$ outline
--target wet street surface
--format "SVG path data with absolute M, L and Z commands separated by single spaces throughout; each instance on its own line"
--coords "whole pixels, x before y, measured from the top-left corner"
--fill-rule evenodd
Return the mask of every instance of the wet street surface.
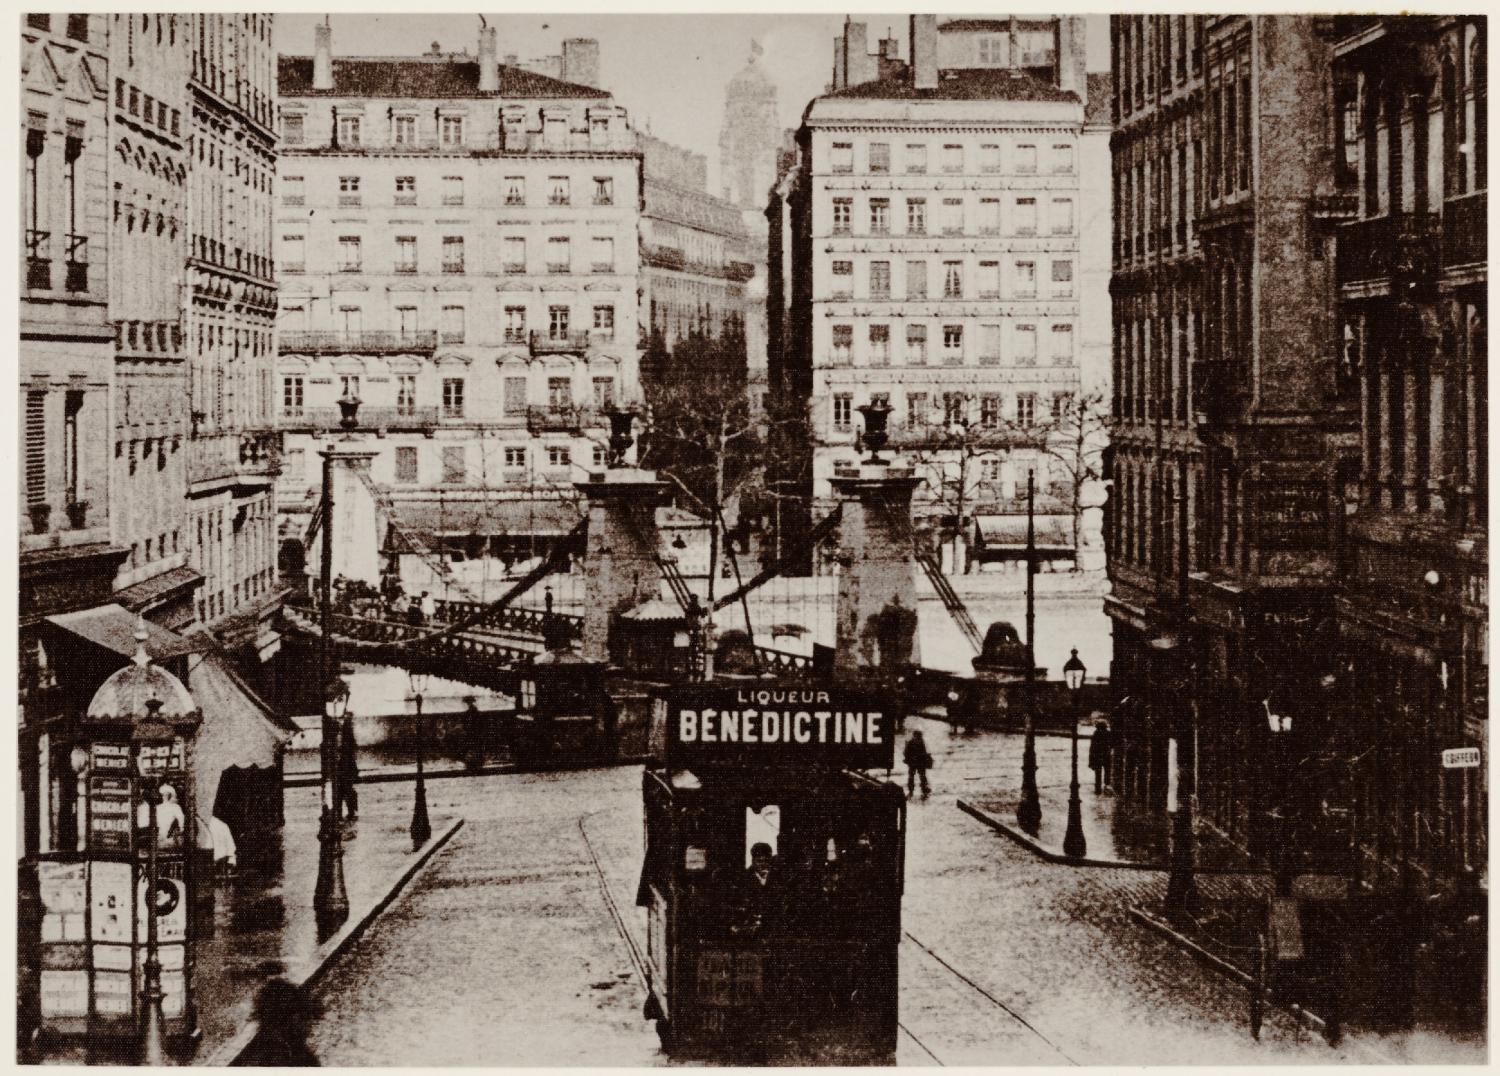
M 445 780 L 428 786 L 434 814 L 465 817 L 466 825 L 317 988 L 324 1010 L 312 1042 L 324 1065 L 663 1065 L 652 1025 L 641 1016 L 645 988 L 631 950 L 644 948 L 644 916 L 633 904 L 643 845 L 638 767 L 562 773 L 493 775 Z M 1269 1012 L 1259 1043 L 1248 1034 L 1246 993 L 1128 918 L 1127 903 L 1160 899 L 1163 875 L 1118 869 L 1078 868 L 1044 862 L 956 809 L 956 798 L 1019 781 L 1013 739 L 1002 735 L 950 740 L 945 726 L 922 720 L 936 762 L 933 798 L 910 805 L 897 1062 L 904 1065 L 1035 1064 L 1039 1065 L 1254 1064 L 1475 1060 L 1442 1054 L 1425 1059 L 1388 1053 L 1380 1042 L 1352 1034 L 1337 1051 L 1277 1010 Z M 409 785 L 369 785 L 369 810 L 396 813 L 410 805 Z

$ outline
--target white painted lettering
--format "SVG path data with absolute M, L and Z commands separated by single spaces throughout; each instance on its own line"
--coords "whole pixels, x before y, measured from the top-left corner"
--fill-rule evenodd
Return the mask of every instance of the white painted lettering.
M 799 711 L 795 716 L 795 738 L 797 743 L 808 743 L 810 738 L 811 715 L 806 711 Z
M 845 727 L 844 740 L 849 743 L 862 743 L 864 730 L 863 725 L 863 714 L 856 712 L 843 714 Z
M 679 741 L 685 743 L 694 742 L 697 738 L 697 729 L 698 715 L 696 711 L 683 709 L 679 715 Z

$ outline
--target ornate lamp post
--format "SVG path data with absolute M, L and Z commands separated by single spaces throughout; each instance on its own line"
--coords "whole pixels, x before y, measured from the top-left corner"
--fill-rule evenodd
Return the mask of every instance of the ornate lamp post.
M 1026 640 L 1026 666 L 1027 702 L 1022 770 L 1022 793 L 1017 809 L 1017 822 L 1025 830 L 1034 834 L 1040 829 L 1041 810 L 1036 779 L 1035 722 L 1035 604 L 1034 581 L 1036 568 L 1034 522 L 1034 471 L 1028 470 L 1027 489 L 1027 561 Z
M 159 774 L 147 772 L 138 753 L 136 760 L 137 772 L 141 780 L 142 795 L 148 807 L 148 851 L 146 887 L 147 937 L 142 989 L 143 1017 L 142 1064 L 152 1067 L 165 1065 L 165 1018 L 163 1008 L 162 970 L 158 937 L 158 900 L 159 866 L 157 849 L 158 841 L 158 808 L 162 801 Z M 146 701 L 150 721 L 155 721 L 163 705 L 162 700 L 153 698 Z
M 416 712 L 417 750 L 415 791 L 410 833 L 414 850 L 423 846 L 431 838 L 432 830 L 429 818 L 424 775 L 426 730 L 423 712 L 423 700 L 429 677 L 427 673 L 411 671 L 409 675 Z
M 337 782 L 337 745 L 341 717 L 348 709 L 349 689 L 341 677 L 331 676 L 325 685 L 325 709 L 322 727 L 324 737 L 321 755 L 322 769 L 322 806 L 319 831 L 320 851 L 318 874 L 315 892 L 315 914 L 320 927 L 337 927 L 348 917 L 349 903 L 344 881 L 342 843 L 338 822 L 339 798 Z
M 1067 826 L 1063 846 L 1064 853 L 1068 856 L 1078 858 L 1087 854 L 1087 846 L 1081 819 L 1081 805 L 1078 774 L 1078 704 L 1087 669 L 1074 648 L 1071 652 L 1071 656 L 1063 667 L 1064 678 L 1068 689 L 1072 719 L 1071 738 L 1071 774 Z

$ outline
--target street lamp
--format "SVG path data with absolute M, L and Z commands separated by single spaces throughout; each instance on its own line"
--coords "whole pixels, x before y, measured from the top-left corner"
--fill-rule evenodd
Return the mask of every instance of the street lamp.
M 149 809 L 148 826 L 147 895 L 146 899 L 147 923 L 146 957 L 143 969 L 143 1020 L 142 1064 L 152 1067 L 165 1065 L 165 1023 L 158 934 L 158 896 L 159 874 L 157 845 L 158 841 L 158 808 L 162 801 L 160 775 L 148 771 L 139 752 L 136 758 L 137 774 L 141 779 L 142 794 Z M 154 721 L 163 705 L 162 699 L 153 698 L 146 701 L 150 721 Z
M 1041 808 L 1036 780 L 1035 721 L 1035 599 L 1034 584 L 1036 564 L 1034 522 L 1034 472 L 1028 469 L 1027 488 L 1027 546 L 1026 553 L 1027 575 L 1026 608 L 1026 689 L 1027 701 L 1022 769 L 1022 790 L 1017 809 L 1017 820 L 1022 829 L 1034 835 L 1040 830 Z
M 1081 819 L 1081 805 L 1078 774 L 1078 704 L 1087 669 L 1074 648 L 1071 652 L 1071 656 L 1062 669 L 1069 694 L 1072 719 L 1071 742 L 1071 775 L 1067 825 L 1063 846 L 1065 855 L 1076 858 L 1086 855 L 1087 847 Z
M 432 829 L 430 824 L 425 787 L 425 722 L 423 714 L 423 700 L 429 677 L 425 672 L 409 671 L 409 678 L 416 709 L 417 743 L 416 776 L 413 811 L 410 832 L 414 850 L 424 846 L 431 837 Z
M 349 915 L 349 903 L 344 878 L 342 844 L 337 818 L 338 794 L 336 774 L 337 758 L 337 743 L 341 718 L 348 708 L 349 686 L 340 676 L 330 676 L 325 685 L 325 702 L 322 726 L 323 742 L 321 754 L 322 768 L 322 805 L 319 830 L 320 854 L 315 896 L 315 914 L 320 929 L 339 926 Z

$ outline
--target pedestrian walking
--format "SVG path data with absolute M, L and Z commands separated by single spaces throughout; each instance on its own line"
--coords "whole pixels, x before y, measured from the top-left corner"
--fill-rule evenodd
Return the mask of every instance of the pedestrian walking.
M 934 763 L 921 731 L 914 731 L 906 742 L 903 753 L 903 759 L 908 771 L 908 799 L 912 796 L 919 780 L 923 799 L 929 798 L 930 792 L 928 772 Z
M 337 808 L 341 814 L 347 808 L 345 816 L 350 822 L 358 819 L 358 804 L 357 785 L 358 779 L 357 752 L 358 748 L 354 732 L 352 715 L 346 715 L 340 736 L 338 762 L 338 777 L 339 801 Z
M 1095 793 L 1102 793 L 1106 776 L 1109 766 L 1113 743 L 1113 733 L 1107 720 L 1103 721 L 1095 729 L 1090 739 L 1088 755 L 1088 766 L 1093 772 Z
M 478 711 L 476 701 L 471 697 L 465 700 L 466 708 L 463 718 L 463 732 L 466 767 L 471 771 L 481 770 L 485 762 L 486 750 L 487 717 Z
M 419 601 L 415 595 L 403 597 L 404 619 L 409 626 L 419 626 L 421 622 L 421 611 Z
M 421 623 L 426 624 L 434 621 L 436 613 L 435 600 L 429 592 L 424 591 L 422 595 L 420 606 L 421 616 Z
M 233 1067 L 317 1067 L 321 1064 L 307 1041 L 311 1030 L 310 1025 L 317 1015 L 317 1008 L 305 992 L 285 979 L 278 977 L 270 980 L 262 986 L 255 1003 L 254 1016 L 259 1026 L 258 1033 L 247 1049 L 233 1063 Z

